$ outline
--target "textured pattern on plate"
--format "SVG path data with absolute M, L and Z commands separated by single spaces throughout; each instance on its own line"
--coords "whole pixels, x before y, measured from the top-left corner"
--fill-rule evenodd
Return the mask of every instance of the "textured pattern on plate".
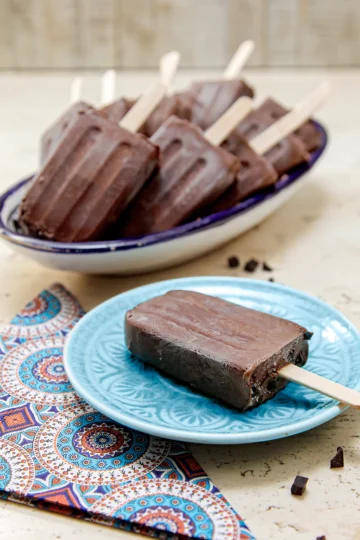
M 292 382 L 273 399 L 257 408 L 244 413 L 239 412 L 192 391 L 131 356 L 124 346 L 124 315 L 128 309 L 145 300 L 173 289 L 187 289 L 219 296 L 227 300 L 291 320 L 308 328 L 314 335 L 310 343 L 310 354 L 307 369 L 353 388 L 360 388 L 360 341 L 358 333 L 339 312 L 317 299 L 277 284 L 244 279 L 206 277 L 202 278 L 188 278 L 154 284 L 124 293 L 98 307 L 81 321 L 69 340 L 65 362 L 70 379 L 77 391 L 95 407 L 115 420 L 150 434 L 190 441 L 222 443 L 235 442 L 239 443 L 260 441 L 287 436 L 315 427 L 339 414 L 343 409 L 336 402 L 327 397 Z
M 214 485 L 183 444 L 145 434 L 115 423 L 79 398 L 68 380 L 63 363 L 63 349 L 66 335 L 83 314 L 80 304 L 62 287 L 56 284 L 29 303 L 0 336 L 0 497 L 45 509 L 166 540 L 172 538 L 196 538 L 208 540 L 221 540 L 254 539 L 245 524 Z

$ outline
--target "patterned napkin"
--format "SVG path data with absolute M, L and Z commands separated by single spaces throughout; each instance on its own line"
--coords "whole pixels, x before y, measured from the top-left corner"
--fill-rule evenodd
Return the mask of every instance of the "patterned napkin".
M 6 499 L 161 539 L 254 539 L 246 525 L 211 481 L 183 444 L 146 435 L 115 423 L 93 409 L 76 395 L 67 378 L 63 365 L 62 356 L 65 337 L 83 315 L 83 310 L 75 298 L 60 285 L 54 285 L 34 299 L 4 328 L 0 337 L 0 496 Z

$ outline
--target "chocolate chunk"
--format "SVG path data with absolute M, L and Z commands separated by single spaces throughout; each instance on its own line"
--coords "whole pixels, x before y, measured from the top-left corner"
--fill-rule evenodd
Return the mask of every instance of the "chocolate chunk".
M 301 476 L 297 475 L 295 479 L 291 488 L 291 494 L 301 496 L 305 492 L 307 481 L 308 483 L 308 478 L 306 477 Z
M 251 273 L 255 271 L 259 264 L 259 263 L 255 258 L 251 259 L 245 264 L 244 270 Z
M 262 267 L 264 271 L 273 271 L 273 268 L 267 264 L 268 263 L 264 261 Z
M 238 257 L 234 256 L 232 256 L 228 258 L 228 266 L 231 268 L 235 268 L 239 266 L 240 265 L 240 261 L 239 261 Z
M 330 464 L 330 468 L 340 468 L 344 467 L 344 458 L 343 451 L 342 447 L 339 447 L 338 446 L 336 455 L 331 459 Z
M 319 536 L 315 539 L 318 540 L 326 540 L 326 539 L 325 535 L 321 535 L 323 536 Z
M 275 282 L 274 277 L 273 279 L 272 277 L 267 280 L 270 282 Z
M 304 339 L 309 340 L 312 338 L 313 334 L 313 332 L 307 331 L 304 334 Z

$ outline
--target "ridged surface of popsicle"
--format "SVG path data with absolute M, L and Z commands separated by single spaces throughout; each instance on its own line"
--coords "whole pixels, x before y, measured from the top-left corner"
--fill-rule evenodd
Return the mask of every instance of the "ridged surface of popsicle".
M 244 138 L 234 131 L 225 141 L 222 146 L 227 150 L 237 156 L 240 160 L 241 167 L 236 177 L 236 180 L 212 206 L 208 210 L 208 214 L 229 209 L 242 200 L 257 191 L 274 184 L 278 178 L 278 174 L 268 159 L 255 153 Z
M 162 126 L 151 139 L 161 149 L 160 170 L 150 178 L 124 215 L 121 236 L 139 236 L 145 234 L 164 231 L 181 223 L 195 212 L 216 200 L 233 182 L 240 165 L 238 159 L 220 147 L 215 147 L 204 138 L 200 129 L 188 122 L 171 116 Z
M 267 152 L 265 156 L 271 163 L 276 170 L 279 176 L 290 170 L 301 163 L 306 162 L 310 159 L 310 155 L 307 150 L 303 142 L 295 134 L 290 134 Z M 241 135 L 248 141 L 250 141 L 272 124 L 279 118 L 278 114 L 274 112 L 271 104 L 271 100 L 266 100 L 262 105 L 248 114 L 239 124 L 235 130 L 237 134 Z
M 20 222 L 31 234 L 53 240 L 66 242 L 85 241 L 98 239 L 117 219 L 136 194 L 158 163 L 158 148 L 142 135 L 130 133 L 107 119 L 97 112 L 90 112 L 79 116 L 69 125 L 56 150 L 46 162 L 34 180 L 20 207 Z

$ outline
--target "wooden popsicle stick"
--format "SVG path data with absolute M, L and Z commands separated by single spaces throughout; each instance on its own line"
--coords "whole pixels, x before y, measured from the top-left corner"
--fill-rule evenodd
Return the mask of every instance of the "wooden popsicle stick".
M 101 106 L 107 105 L 115 100 L 116 76 L 115 70 L 111 69 L 105 72 L 102 77 L 101 86 Z
M 311 389 L 315 390 L 336 400 L 346 404 L 356 409 L 360 409 L 360 392 L 346 387 L 340 384 L 308 371 L 292 364 L 289 364 L 278 371 L 278 375 L 290 381 L 298 383 Z
M 179 51 L 171 51 L 161 57 L 159 64 L 160 77 L 160 81 L 168 88 L 168 93 L 170 92 L 170 88 L 179 64 L 181 57 Z
M 139 130 L 140 128 L 166 95 L 168 89 L 176 72 L 180 57 L 179 53 L 173 54 L 176 52 L 174 51 L 165 55 L 164 55 L 160 61 L 164 64 L 164 73 L 166 70 L 166 77 L 164 76 L 164 82 L 161 80 L 146 90 L 131 108 L 129 112 L 125 115 L 119 123 L 120 126 L 130 131 L 135 132 Z
M 329 86 L 327 82 L 324 82 L 305 98 L 300 102 L 289 112 L 249 142 L 250 146 L 259 154 L 263 155 L 274 146 L 280 142 L 286 136 L 293 132 L 313 115 L 325 102 L 329 94 Z
M 228 65 L 224 71 L 222 78 L 225 80 L 229 80 L 237 78 L 251 55 L 253 51 L 255 46 L 254 41 L 248 40 L 240 44 L 237 50 L 231 59 Z
M 70 104 L 73 104 L 79 101 L 80 101 L 82 88 L 83 78 L 79 76 L 76 76 L 73 80 L 70 87 Z
M 253 103 L 252 99 L 246 96 L 238 98 L 233 104 L 213 125 L 204 132 L 204 137 L 215 146 L 219 146 L 235 128 L 247 114 L 251 111 Z

